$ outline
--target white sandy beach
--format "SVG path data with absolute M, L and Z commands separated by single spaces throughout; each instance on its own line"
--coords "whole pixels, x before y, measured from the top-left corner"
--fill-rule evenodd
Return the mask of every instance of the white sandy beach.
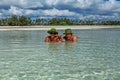
M 110 28 L 120 28 L 120 26 L 110 26 L 112 25 L 108 26 L 97 26 L 89 25 L 91 26 L 86 26 L 80 25 L 82 26 L 0 26 L 0 31 L 14 30 L 48 30 L 52 28 L 55 28 L 59 30 L 68 29 L 66 28 L 75 29 L 97 29 Z

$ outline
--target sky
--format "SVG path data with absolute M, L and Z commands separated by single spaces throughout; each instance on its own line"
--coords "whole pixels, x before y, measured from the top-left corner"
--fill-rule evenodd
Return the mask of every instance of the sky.
M 80 19 L 99 20 L 120 20 L 120 0 L 0 0 L 0 19 L 8 17 L 13 15 L 22 16 L 22 15 L 27 16 L 33 18 L 54 18 L 59 17 L 57 18 L 62 18 L 67 17 L 65 18 Z

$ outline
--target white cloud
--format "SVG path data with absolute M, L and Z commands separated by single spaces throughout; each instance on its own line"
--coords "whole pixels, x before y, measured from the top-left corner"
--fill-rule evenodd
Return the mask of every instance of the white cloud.
M 2 15 L 2 14 L 1 12 L 0 15 L 0 19 Z
M 101 0 L 1 0 L 0 3 L 0 16 L 2 15 L 3 17 L 7 15 L 19 15 L 36 16 L 40 17 L 45 16 L 53 16 L 51 17 L 63 16 L 79 18 L 79 17 L 82 18 L 93 18 L 91 19 L 105 18 L 105 19 L 109 17 L 109 18 L 113 18 L 120 17 L 120 1 L 112 0 L 107 1 Z
M 52 6 L 52 5 L 56 5 L 57 4 L 59 0 L 46 0 L 47 5 Z
M 40 7 L 44 7 L 43 6 L 41 3 L 41 2 L 36 1 L 32 1 L 32 2 L 25 0 L 27 1 L 21 1 L 19 5 L 22 7 L 27 8 L 29 8 Z
M 5 6 L 16 6 L 16 5 L 23 8 L 28 8 L 39 7 L 43 7 L 43 6 L 40 1 L 30 0 L 1 0 L 0 3 L 0 5 Z
M 32 10 L 25 10 L 25 14 L 28 15 L 33 14 L 35 12 Z
M 95 19 L 101 20 L 105 19 L 106 20 L 112 20 L 110 19 L 119 20 L 120 18 L 119 16 L 118 18 L 118 14 L 114 14 L 110 16 L 108 15 L 90 15 L 84 16 L 81 18 L 80 16 L 80 19 L 84 19 L 93 20 L 97 20 Z
M 24 9 L 22 9 L 14 6 L 10 6 L 10 8 L 11 9 L 7 10 L 2 9 L 1 11 L 1 15 L 5 15 L 3 16 L 10 15 L 19 15 L 17 16 L 26 15 L 32 15 L 36 12 L 33 10 L 26 9 L 28 10 Z
M 9 13 L 15 15 L 22 15 L 23 10 L 19 8 L 12 6 L 11 6 L 9 10 Z
M 79 15 L 73 12 L 71 12 L 68 10 L 60 10 L 53 8 L 55 9 L 45 10 L 43 12 L 44 14 L 52 16 L 70 16 Z
M 84 8 L 82 9 L 87 8 L 92 4 L 93 0 L 92 1 L 88 0 L 77 0 L 77 1 L 74 5 L 74 7 L 79 8 Z
M 112 10 L 113 11 L 117 9 L 119 9 L 120 11 L 120 2 L 115 0 L 110 0 L 108 1 L 103 3 L 98 6 L 99 9 L 102 10 L 107 11 L 111 11 Z
M 22 0 L 1 0 L 0 3 L 0 5 L 5 6 L 19 5 L 20 4 Z
M 120 14 L 120 7 L 116 9 L 113 11 L 119 12 Z

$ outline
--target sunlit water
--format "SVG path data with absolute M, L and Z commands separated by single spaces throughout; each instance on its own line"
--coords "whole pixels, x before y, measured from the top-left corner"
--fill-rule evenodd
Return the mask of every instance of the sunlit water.
M 45 36 L 48 36 L 47 31 L 0 31 L 0 80 L 120 80 L 120 29 L 103 29 L 99 30 L 73 30 L 73 33 L 79 37 L 79 39 L 77 43 L 72 43 L 68 42 L 64 43 L 45 43 L 44 40 Z M 61 34 L 64 32 L 61 30 L 59 30 L 59 33 Z

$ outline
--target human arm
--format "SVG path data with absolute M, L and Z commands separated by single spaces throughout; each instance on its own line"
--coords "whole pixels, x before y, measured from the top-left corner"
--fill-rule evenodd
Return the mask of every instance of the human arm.
M 78 37 L 77 36 L 73 36 L 73 40 L 71 41 L 76 42 L 78 41 Z
M 54 42 L 59 42 L 61 40 L 61 36 L 57 36 L 54 38 Z
M 61 42 L 65 42 L 66 41 L 64 37 L 61 37 Z
M 50 42 L 50 40 L 47 36 L 45 39 L 45 42 Z

